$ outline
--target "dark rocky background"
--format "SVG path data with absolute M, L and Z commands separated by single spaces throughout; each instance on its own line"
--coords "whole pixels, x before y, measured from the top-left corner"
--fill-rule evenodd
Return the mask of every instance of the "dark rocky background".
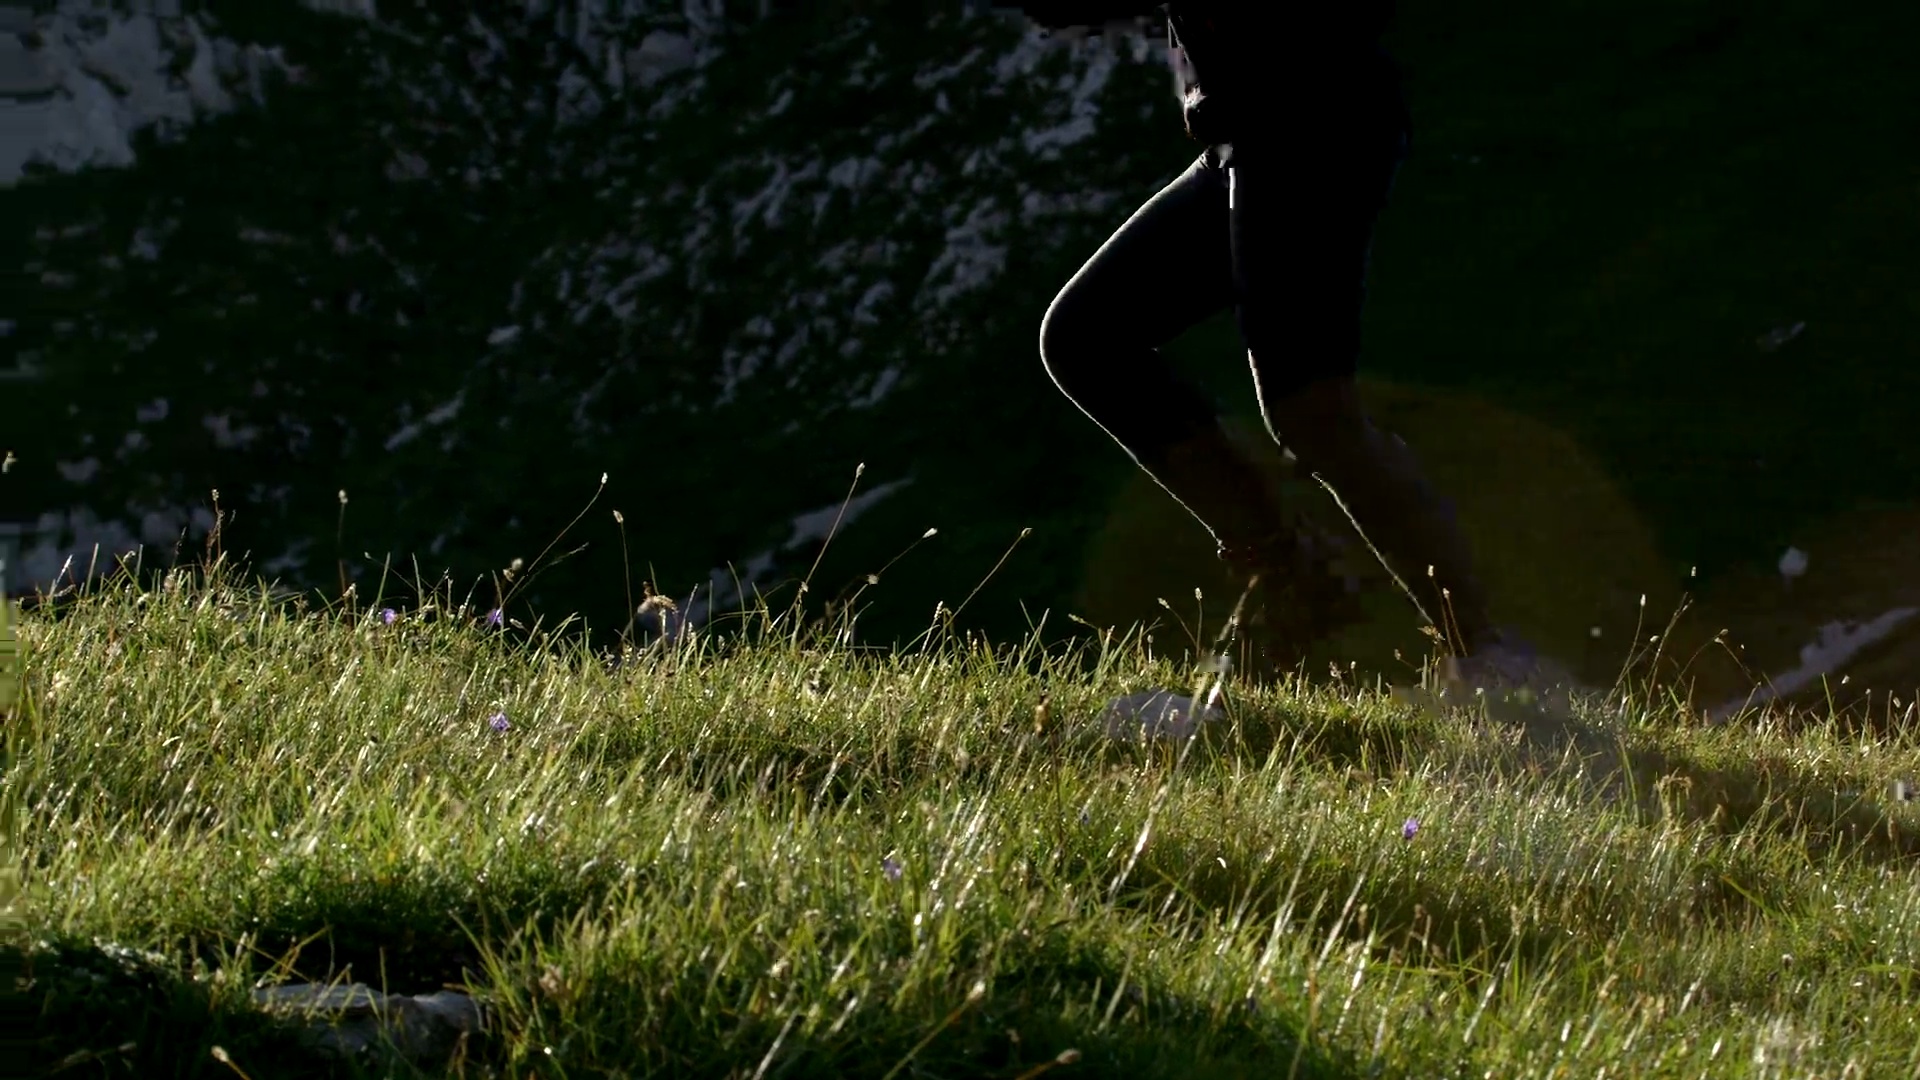
M 70 553 L 146 545 L 148 565 L 164 564 L 182 535 L 196 554 L 219 490 L 227 545 L 263 573 L 337 594 L 343 575 L 367 597 L 383 575 L 471 583 L 542 550 L 607 484 L 507 613 L 623 624 L 627 576 L 730 603 L 734 574 L 773 590 L 807 570 L 861 463 L 851 514 L 814 576 L 816 598 L 838 594 L 912 549 L 863 593 L 862 636 L 880 644 L 917 633 L 940 600 L 956 605 L 1031 528 L 961 617 L 1002 640 L 1076 612 L 1101 625 L 1226 607 L 1204 540 L 1050 385 L 1036 360 L 1037 322 L 1056 288 L 1128 211 L 1190 161 L 1158 38 L 1052 41 L 957 4 L 215 2 L 41 6 L 9 13 L 0 244 L 18 274 L 5 302 L 1 518 L 25 527 L 12 585 L 50 584 Z M 1408 69 L 1417 138 L 1377 246 L 1366 361 L 1378 405 L 1459 499 L 1508 618 L 1598 675 L 1619 668 L 1630 640 L 1657 632 L 1686 591 L 1698 640 L 1731 626 L 1756 670 L 1805 664 L 1822 626 L 1879 685 L 1920 685 L 1920 668 L 1894 631 L 1920 599 L 1912 329 L 1920 315 L 1920 164 L 1906 54 L 1920 10 L 1900 4 L 1408 1 L 1389 44 Z M 1175 348 L 1245 422 L 1253 411 L 1230 325 L 1202 326 Z M 1409 638 L 1390 603 L 1375 629 L 1328 652 L 1377 660 Z M 1798 577 L 1777 568 L 1789 547 L 1808 556 Z

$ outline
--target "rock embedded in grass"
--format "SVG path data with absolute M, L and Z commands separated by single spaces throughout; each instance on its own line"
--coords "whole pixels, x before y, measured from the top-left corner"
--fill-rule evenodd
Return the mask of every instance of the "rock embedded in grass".
M 1176 694 L 1169 690 L 1160 689 L 1116 697 L 1109 701 L 1101 717 L 1108 738 L 1124 741 L 1137 741 L 1158 739 L 1183 740 L 1196 734 L 1203 723 L 1219 719 L 1222 714 L 1217 705 L 1197 706 L 1193 697 Z
M 484 1012 L 479 1002 L 465 993 L 444 990 L 422 995 L 384 994 L 360 983 L 346 984 L 291 984 L 255 990 L 254 1001 L 270 1012 L 311 1018 L 310 1032 L 319 1051 L 338 1058 L 360 1058 L 378 1053 L 386 1045 L 415 1062 L 447 1059 L 464 1039 L 484 1031 Z

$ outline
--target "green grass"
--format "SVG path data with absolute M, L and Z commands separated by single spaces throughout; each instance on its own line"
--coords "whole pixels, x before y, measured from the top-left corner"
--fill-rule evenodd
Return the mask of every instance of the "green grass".
M 468 984 L 496 1009 L 494 1028 L 457 1066 L 465 1075 L 587 1076 L 1670 1077 L 1909 1076 L 1916 1071 L 1914 813 L 1884 792 L 1920 768 L 1920 743 L 1766 720 L 1715 728 L 1630 705 L 1584 716 L 1620 748 L 1583 766 L 1528 752 L 1487 715 L 1423 713 L 1356 687 L 1231 687 L 1232 717 L 1184 753 L 1099 740 L 1090 721 L 1111 694 L 1192 681 L 1190 670 L 1129 640 L 1072 655 L 943 639 L 889 656 L 859 652 L 775 618 L 743 638 L 644 654 L 618 666 L 430 604 L 386 624 L 369 611 L 306 609 L 221 580 L 176 574 L 147 588 L 109 588 L 23 622 L 24 698 L 10 721 L 4 793 L 19 805 L 31 946 L 6 946 L 33 974 L 29 998 L 42 1013 L 30 1060 L 68 1076 L 323 1075 L 249 1000 L 260 981 L 353 979 L 407 993 Z

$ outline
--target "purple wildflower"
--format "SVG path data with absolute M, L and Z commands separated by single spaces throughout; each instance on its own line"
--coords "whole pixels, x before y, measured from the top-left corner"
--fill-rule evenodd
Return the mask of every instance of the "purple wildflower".
M 890 855 L 883 859 L 882 867 L 883 873 L 890 881 L 898 881 L 902 875 L 903 869 L 902 864 Z
M 1404 841 L 1412 841 L 1420 828 L 1420 820 L 1416 817 L 1409 817 L 1404 823 L 1401 832 Z
M 501 626 L 503 621 L 503 616 L 500 608 L 496 608 L 489 611 L 485 617 L 485 622 L 487 626 L 497 628 Z
M 503 711 L 494 713 L 489 720 L 489 725 L 494 732 L 503 733 L 510 729 L 511 725 Z
M 379 618 L 384 625 L 391 626 L 397 621 L 397 612 L 390 607 L 381 609 L 379 613 Z

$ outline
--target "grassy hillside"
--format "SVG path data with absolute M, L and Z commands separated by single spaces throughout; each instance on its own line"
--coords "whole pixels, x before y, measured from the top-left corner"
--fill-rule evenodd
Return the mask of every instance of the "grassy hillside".
M 447 607 L 387 621 L 374 611 L 297 611 L 246 589 L 177 575 L 152 590 L 111 590 L 24 625 L 25 699 L 9 723 L 5 792 L 20 808 L 27 890 L 29 996 L 43 1011 L 29 1061 L 110 1076 L 318 1076 L 321 1067 L 247 1003 L 255 984 L 339 978 L 410 992 L 470 986 L 496 1010 L 493 1035 L 468 1047 L 461 1074 L 530 1076 L 1873 1077 L 1913 1074 L 1915 814 L 1886 792 L 1920 768 L 1920 745 L 1755 720 L 1711 729 L 1637 706 L 1586 716 L 1618 749 L 1564 761 L 1486 716 L 1421 714 L 1359 689 L 1229 688 L 1230 717 L 1185 751 L 1110 743 L 1091 734 L 1100 704 L 1118 692 L 1190 682 L 1191 672 L 1126 640 L 1082 656 L 939 639 L 890 658 L 834 646 L 773 620 L 754 641 L 640 657 L 620 667 L 510 639 Z

